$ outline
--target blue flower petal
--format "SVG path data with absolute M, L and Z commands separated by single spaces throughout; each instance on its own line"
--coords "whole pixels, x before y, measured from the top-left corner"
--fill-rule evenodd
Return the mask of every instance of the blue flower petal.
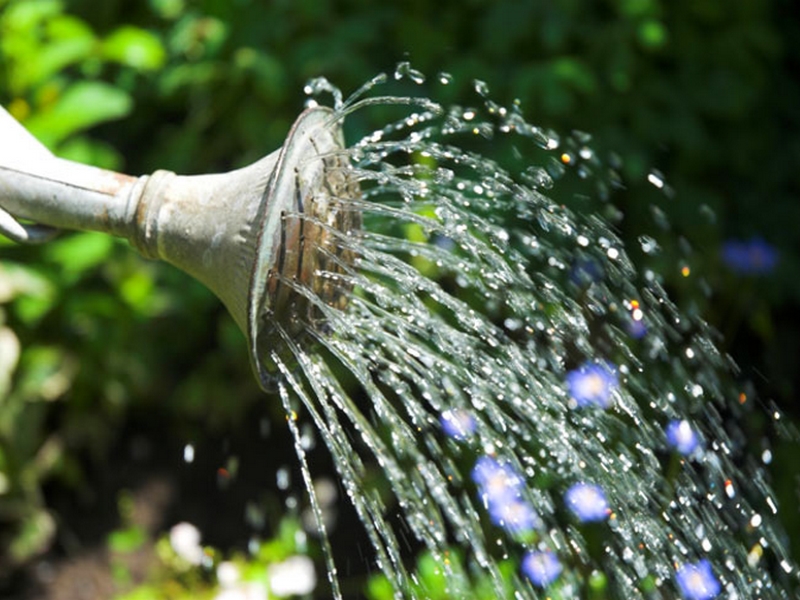
M 476 421 L 472 414 L 465 410 L 461 409 L 444 410 L 440 417 L 440 421 L 442 429 L 447 436 L 460 441 L 467 439 L 476 431 Z
M 607 409 L 611 404 L 613 391 L 618 387 L 618 380 L 615 367 L 609 363 L 587 362 L 577 369 L 568 372 L 566 376 L 568 391 L 579 407 L 584 407 L 594 405 Z
M 536 586 L 541 587 L 545 587 L 554 581 L 560 574 L 563 568 L 560 562 L 554 553 L 550 551 L 534 551 L 526 554 L 523 558 L 521 564 L 521 569 L 525 576 Z
M 582 522 L 593 522 L 606 520 L 611 512 L 608 503 L 605 493 L 601 487 L 597 485 L 585 483 L 578 483 L 571 486 L 567 491 L 565 495 L 565 501 L 567 506 L 577 517 Z
M 668 424 L 665 432 L 668 444 L 678 452 L 684 455 L 690 455 L 699 447 L 699 440 L 697 435 L 687 420 L 673 420 Z
M 721 591 L 721 587 L 714 575 L 709 560 L 703 559 L 698 562 L 693 564 L 691 563 L 685 564 L 676 572 L 676 579 L 681 592 L 686 600 L 710 600 L 718 595 Z

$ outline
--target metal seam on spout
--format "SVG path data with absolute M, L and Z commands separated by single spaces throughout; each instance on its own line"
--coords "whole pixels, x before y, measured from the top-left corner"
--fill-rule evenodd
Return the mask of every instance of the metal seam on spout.
M 159 170 L 148 176 L 143 177 L 143 186 L 137 198 L 133 199 L 136 203 L 133 212 L 133 222 L 134 226 L 130 236 L 131 241 L 140 253 L 146 258 L 155 259 L 161 258 L 158 240 L 158 214 L 164 199 L 164 193 L 169 181 L 175 177 L 175 173 L 165 170 Z

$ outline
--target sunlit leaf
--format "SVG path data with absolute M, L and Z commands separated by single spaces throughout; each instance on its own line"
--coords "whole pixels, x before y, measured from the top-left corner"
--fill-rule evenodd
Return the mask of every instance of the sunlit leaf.
M 133 26 L 123 26 L 113 32 L 103 43 L 103 55 L 106 59 L 118 62 L 142 71 L 158 69 L 165 63 L 166 53 L 158 37 L 147 31 Z
M 57 0 L 27 0 L 29 1 L 12 3 L 9 7 L 5 9 L 2 17 L 3 25 L 9 28 L 23 31 L 31 29 L 41 22 L 52 16 L 60 14 L 63 8 L 61 2 Z
M 120 170 L 123 163 L 123 159 L 119 152 L 112 146 L 83 136 L 79 136 L 68 140 L 59 146 L 58 151 L 59 157 L 81 163 L 89 164 L 110 170 Z
M 46 550 L 51 542 L 56 530 L 56 525 L 52 516 L 46 510 L 38 510 L 22 522 L 19 532 L 9 546 L 9 553 L 15 561 L 22 562 Z
M 113 531 L 108 537 L 108 546 L 112 552 L 121 553 L 130 553 L 139 549 L 147 540 L 147 534 L 141 527 L 133 526 L 125 529 Z
M 60 265 L 65 270 L 67 275 L 74 276 L 97 266 L 107 259 L 114 245 L 114 239 L 106 234 L 94 233 L 82 233 L 65 237 L 49 245 L 46 250 L 46 254 L 51 261 Z
M 661 48 L 667 42 L 668 36 L 667 30 L 662 23 L 654 19 L 650 19 L 642 23 L 638 30 L 638 36 L 643 46 L 649 49 L 654 49 Z
M 67 88 L 50 108 L 33 116 L 24 123 L 34 136 L 51 148 L 70 135 L 106 121 L 122 118 L 128 114 L 132 107 L 132 101 L 128 93 L 109 84 L 91 81 L 77 83 Z
M 87 25 L 78 19 L 65 16 L 60 16 L 48 24 L 49 40 L 28 57 L 20 67 L 18 84 L 26 88 L 30 88 L 46 81 L 70 65 L 76 64 L 88 58 L 93 51 L 96 41 L 95 36 Z

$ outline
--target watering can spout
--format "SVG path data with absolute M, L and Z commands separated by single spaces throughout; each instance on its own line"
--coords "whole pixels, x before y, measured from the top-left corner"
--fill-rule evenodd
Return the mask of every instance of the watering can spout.
M 285 342 L 286 336 L 297 337 L 319 317 L 319 303 L 340 306 L 344 296 L 331 276 L 344 271 L 355 257 L 340 243 L 360 227 L 360 217 L 353 202 L 360 194 L 345 153 L 340 123 L 329 108 L 308 109 L 297 119 L 282 147 L 249 166 L 227 173 L 184 177 L 163 169 L 146 176 L 134 177 L 56 158 L 0 107 L 0 233 L 20 242 L 42 241 L 59 229 L 100 231 L 125 238 L 146 257 L 163 260 L 177 266 L 208 286 L 223 302 L 248 339 L 252 365 L 264 388 L 271 378 L 262 359 L 272 345 Z

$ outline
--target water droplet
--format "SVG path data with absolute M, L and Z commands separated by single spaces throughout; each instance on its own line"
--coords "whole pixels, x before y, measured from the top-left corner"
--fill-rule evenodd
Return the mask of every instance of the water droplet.
M 290 487 L 291 483 L 291 476 L 290 471 L 288 467 L 280 467 L 276 472 L 276 483 L 278 488 L 285 491 Z
M 419 85 L 425 82 L 425 75 L 421 72 L 413 68 L 409 61 L 405 61 L 398 63 L 394 73 L 395 80 L 407 78 Z
M 663 210 L 655 205 L 651 205 L 650 208 L 651 214 L 656 225 L 661 229 L 665 231 L 670 231 L 671 227 L 669 220 L 667 216 Z
M 301 429 L 300 443 L 303 449 L 307 451 L 311 450 L 315 447 L 316 443 L 316 439 L 313 426 L 308 423 L 304 423 Z
M 663 176 L 660 172 L 656 171 L 651 171 L 647 177 L 648 181 L 657 188 L 660 189 L 664 188 L 664 180 Z
M 649 236 L 643 235 L 638 238 L 642 251 L 647 254 L 651 254 L 656 253 L 659 249 L 658 242 L 653 238 Z
M 486 82 L 477 79 L 473 81 L 475 91 L 482 97 L 488 97 L 489 93 L 489 88 Z
M 313 96 L 317 96 L 324 93 L 330 93 L 334 100 L 334 109 L 339 110 L 343 105 L 343 96 L 341 90 L 324 77 L 318 77 L 312 79 L 307 82 L 304 88 L 305 95 Z
M 529 166 L 521 173 L 521 180 L 537 189 L 549 190 L 553 187 L 554 183 L 552 178 L 545 169 L 539 166 Z

